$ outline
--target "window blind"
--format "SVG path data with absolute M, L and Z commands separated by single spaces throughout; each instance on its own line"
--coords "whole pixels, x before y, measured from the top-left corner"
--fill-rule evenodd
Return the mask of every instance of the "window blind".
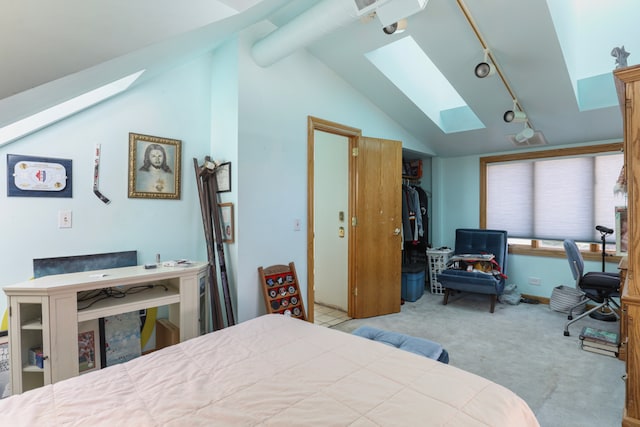
M 615 229 L 615 206 L 624 204 L 624 200 L 614 197 L 613 188 L 623 163 L 623 154 L 601 154 L 603 155 L 520 161 L 493 164 L 487 165 L 487 228 L 506 229 L 510 237 L 530 239 L 561 240 L 568 238 L 584 242 L 600 241 L 600 233 L 595 230 L 596 224 Z M 608 242 L 615 242 L 615 233 L 606 237 Z

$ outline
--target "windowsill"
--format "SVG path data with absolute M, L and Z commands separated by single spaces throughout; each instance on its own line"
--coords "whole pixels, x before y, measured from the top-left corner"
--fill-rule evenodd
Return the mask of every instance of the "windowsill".
M 518 245 L 508 244 L 508 252 L 511 254 L 545 257 L 562 258 L 566 258 L 566 254 L 564 250 L 552 248 L 534 248 L 528 245 Z M 585 261 L 596 261 L 601 262 L 602 258 L 602 252 L 582 251 L 582 255 Z M 608 252 L 604 262 L 611 263 L 619 263 L 622 257 L 611 252 Z

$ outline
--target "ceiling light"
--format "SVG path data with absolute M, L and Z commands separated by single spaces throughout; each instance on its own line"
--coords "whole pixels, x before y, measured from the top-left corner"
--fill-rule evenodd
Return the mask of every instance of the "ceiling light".
M 402 19 L 389 25 L 384 27 L 383 28 L 384 33 L 388 34 L 401 33 L 405 31 L 407 27 L 407 19 Z
M 376 1 L 378 0 L 354 0 L 354 4 L 356 8 L 356 11 L 359 16 L 367 15 L 375 11 L 378 6 L 386 0 Z
M 505 112 L 503 117 L 504 121 L 508 123 L 513 122 L 522 122 L 526 121 L 527 118 L 525 113 L 521 111 L 509 110 Z
M 516 95 L 510 86 L 507 79 L 497 63 L 494 56 L 490 55 L 488 46 L 484 38 L 481 34 L 475 22 L 463 0 L 456 0 L 457 3 L 463 14 L 484 50 L 484 62 L 476 65 L 475 73 L 478 78 L 483 78 L 491 74 L 494 69 L 513 101 L 513 109 L 505 112 L 503 116 L 504 121 L 508 123 L 513 122 L 526 122 L 527 128 L 532 128 L 531 122 L 527 117 L 521 106 L 517 101 Z M 531 131 L 523 131 L 520 136 L 526 140 Z M 535 135 L 540 135 L 540 132 L 536 132 Z
M 476 77 L 480 78 L 484 78 L 494 74 L 495 72 L 495 67 L 490 64 L 488 54 L 488 49 L 484 49 L 484 60 L 477 65 L 474 70 Z
M 522 143 L 534 136 L 534 130 L 529 127 L 526 123 L 525 126 L 523 130 L 517 134 L 516 134 L 514 138 L 518 143 Z
M 399 22 L 401 19 L 410 17 L 422 11 L 426 6 L 428 0 L 393 0 L 383 1 L 379 0 L 376 2 L 375 13 L 383 28 L 389 26 L 396 22 Z M 344 2 L 345 0 L 340 1 Z
M 527 117 L 525 113 L 517 108 L 517 102 L 514 98 L 513 103 L 513 110 L 508 110 L 504 113 L 503 117 L 504 121 L 508 123 L 515 122 L 523 122 L 527 121 Z

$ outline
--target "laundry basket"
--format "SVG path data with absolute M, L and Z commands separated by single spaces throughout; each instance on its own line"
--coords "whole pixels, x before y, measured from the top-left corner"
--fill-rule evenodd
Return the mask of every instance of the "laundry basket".
M 583 293 L 574 287 L 563 285 L 559 285 L 553 289 L 549 305 L 550 309 L 556 311 L 564 313 L 569 313 L 570 309 L 583 300 Z M 586 308 L 586 301 L 573 309 L 572 314 L 580 314 L 584 312 Z
M 429 266 L 430 289 L 432 294 L 443 295 L 444 293 L 442 286 L 437 279 L 437 275 L 443 271 L 446 267 L 447 262 L 453 253 L 453 250 L 446 248 L 442 248 L 440 249 L 428 249 L 427 254 Z

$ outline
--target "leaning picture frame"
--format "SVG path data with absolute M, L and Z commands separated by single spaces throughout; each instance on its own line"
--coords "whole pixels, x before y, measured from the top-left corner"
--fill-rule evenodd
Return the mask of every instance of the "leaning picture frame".
M 216 178 L 217 184 L 217 193 L 227 192 L 231 192 L 231 162 L 226 162 L 218 165 L 215 169 Z
M 78 323 L 78 359 L 79 373 L 81 374 L 100 369 L 101 365 L 100 336 L 98 319 L 94 319 Z
M 220 216 L 222 232 L 222 241 L 226 243 L 233 243 L 234 241 L 233 203 L 222 203 L 219 205 L 221 214 Z
M 181 148 L 182 142 L 178 140 L 134 133 L 129 133 L 128 198 L 180 199 L 181 173 Z

